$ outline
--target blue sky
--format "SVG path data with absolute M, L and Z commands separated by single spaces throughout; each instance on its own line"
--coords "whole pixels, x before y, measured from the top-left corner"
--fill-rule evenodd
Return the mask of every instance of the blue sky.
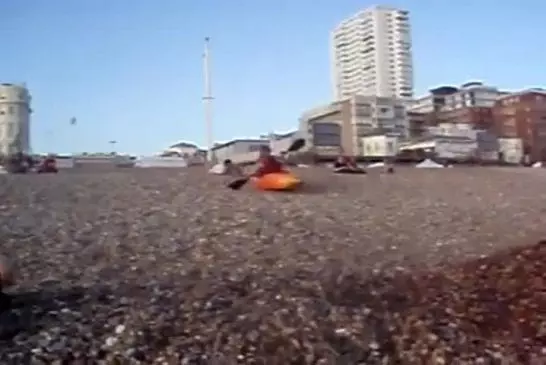
M 33 149 L 38 152 L 107 151 L 109 140 L 118 140 L 117 151 L 145 154 L 156 152 L 174 142 L 185 139 L 202 145 L 205 141 L 203 105 L 202 54 L 204 36 L 211 36 L 214 107 L 214 133 L 217 140 L 254 136 L 271 131 L 286 131 L 296 127 L 298 117 L 303 110 L 329 101 L 332 96 L 329 65 L 328 42 L 329 31 L 344 18 L 359 10 L 378 3 L 352 0 L 10 0 L 0 0 L 0 82 L 26 82 L 32 93 L 34 110 L 32 131 Z M 416 93 L 422 94 L 431 86 L 480 80 L 508 89 L 546 85 L 546 49 L 544 45 L 546 2 L 530 0 L 519 1 L 465 0 L 410 0 L 384 3 L 408 9 L 412 20 Z M 75 116 L 79 123 L 71 128 L 68 120 Z

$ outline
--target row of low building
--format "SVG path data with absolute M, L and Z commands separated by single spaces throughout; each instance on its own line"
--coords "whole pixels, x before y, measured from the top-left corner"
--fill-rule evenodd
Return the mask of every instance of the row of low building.
M 507 92 L 475 81 L 458 87 L 441 87 L 431 90 L 430 94 L 409 102 L 399 99 L 362 96 L 355 96 L 307 111 L 301 117 L 299 123 L 299 134 L 307 140 L 307 147 L 321 157 L 337 153 L 340 145 L 346 153 L 359 157 L 374 159 L 399 155 L 411 155 L 412 151 L 430 152 L 441 159 L 491 161 L 502 160 L 510 163 L 542 161 L 546 160 L 546 91 L 539 89 L 531 89 L 519 92 Z
M 293 140 L 300 134 L 295 131 L 290 133 L 278 134 L 272 134 L 258 138 L 242 138 L 220 143 L 216 143 L 212 149 L 213 153 L 214 159 L 218 161 L 229 159 L 237 163 L 243 163 L 253 161 L 257 158 L 260 147 L 265 145 L 270 147 L 275 154 L 279 154 L 288 149 Z M 181 142 L 167 148 L 161 155 L 165 157 L 172 156 L 178 156 L 188 160 L 190 164 L 200 164 L 205 162 L 207 157 L 207 151 L 200 149 L 196 144 L 185 142 Z
M 173 156 L 134 156 L 123 154 L 86 154 L 74 155 L 70 154 L 60 155 L 47 155 L 34 157 L 41 157 L 50 156 L 55 157 L 57 168 L 62 169 L 78 169 L 88 171 L 106 171 L 121 168 L 144 167 L 173 167 L 175 168 L 186 167 L 192 164 L 204 164 L 204 159 L 197 161 L 185 158 L 181 158 L 177 155 Z
M 260 146 L 268 144 L 277 155 L 285 150 L 295 138 L 304 138 L 307 144 L 303 151 L 322 159 L 328 159 L 338 155 L 342 149 L 345 154 L 372 160 L 397 156 L 420 156 L 423 152 L 432 153 L 440 159 L 493 161 L 500 160 L 511 163 L 542 161 L 546 159 L 546 90 L 533 89 L 512 93 L 474 82 L 457 87 L 441 87 L 431 90 L 429 95 L 410 101 L 394 98 L 356 95 L 307 110 L 300 116 L 298 128 L 291 133 L 266 135 L 255 139 L 237 139 L 215 145 L 212 150 L 217 160 L 231 159 L 235 162 L 247 162 L 256 159 Z M 184 151 L 178 146 L 181 155 L 207 154 L 193 145 L 189 145 L 190 150 Z
M 498 152 L 501 159 L 510 162 L 523 160 L 527 162 L 542 161 L 546 160 L 546 91 L 542 89 L 529 89 L 518 92 L 508 92 L 478 83 L 467 83 L 459 88 L 451 87 L 442 87 L 431 90 L 430 94 L 415 101 L 408 108 L 408 126 L 410 139 L 425 136 L 433 129 L 435 135 L 447 135 L 462 131 L 467 131 L 471 134 L 477 131 L 485 131 L 495 137 L 498 143 Z M 481 138 L 476 141 L 481 145 L 485 143 Z
M 471 82 L 458 87 L 446 86 L 434 88 L 426 95 L 411 101 L 389 97 L 355 95 L 307 110 L 300 117 L 294 132 L 282 134 L 270 134 L 254 139 L 239 139 L 215 145 L 212 149 L 217 160 L 231 159 L 237 163 L 255 160 L 260 146 L 268 144 L 276 155 L 285 150 L 295 138 L 304 138 L 307 144 L 303 151 L 319 158 L 330 159 L 340 152 L 362 158 L 375 159 L 397 156 L 421 156 L 423 151 L 432 152 L 439 158 L 454 159 L 502 160 L 510 163 L 546 161 L 546 91 L 541 89 L 530 89 L 519 92 L 507 92 L 481 83 Z M 30 150 L 30 94 L 24 85 L 0 84 L 0 155 Z M 190 143 L 181 142 L 164 151 L 163 156 L 182 156 L 191 164 L 201 164 L 207 159 L 207 152 Z M 112 162 L 112 156 L 80 155 L 73 160 L 82 165 L 105 165 Z

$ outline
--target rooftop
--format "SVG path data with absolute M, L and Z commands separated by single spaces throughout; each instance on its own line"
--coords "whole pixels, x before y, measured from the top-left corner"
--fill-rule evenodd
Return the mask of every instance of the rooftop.
M 183 141 L 179 142 L 168 147 L 171 148 L 198 148 L 198 146 L 196 144 L 188 142 Z
M 212 148 L 211 150 L 213 151 L 227 147 L 237 143 L 261 143 L 268 144 L 270 140 L 264 139 L 234 139 L 232 140 L 227 142 L 215 144 Z

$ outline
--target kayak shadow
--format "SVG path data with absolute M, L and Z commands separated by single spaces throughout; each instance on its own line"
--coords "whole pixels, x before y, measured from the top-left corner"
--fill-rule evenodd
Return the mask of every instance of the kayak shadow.
M 328 190 L 332 190 L 330 189 L 332 188 L 325 184 L 315 183 L 303 183 L 299 188 L 291 192 L 291 193 L 299 195 L 308 195 L 323 194 L 328 192 Z
M 288 190 L 269 190 L 265 191 L 261 190 L 254 190 L 254 193 L 259 194 L 270 194 L 275 195 L 279 194 L 284 195 L 319 195 L 328 192 L 328 186 L 320 184 L 303 184 L 296 189 Z

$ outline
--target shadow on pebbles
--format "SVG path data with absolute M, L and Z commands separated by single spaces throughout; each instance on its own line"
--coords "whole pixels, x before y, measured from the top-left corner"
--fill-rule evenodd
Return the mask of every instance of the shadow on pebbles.
M 219 179 L 166 172 L 151 174 L 124 172 L 102 176 L 78 174 L 32 179 L 26 176 L 7 181 L 0 216 L 10 227 L 3 228 L 1 250 L 18 261 L 18 283 L 12 290 L 11 308 L 0 313 L 0 364 L 447 364 L 546 364 L 546 243 L 499 245 L 498 249 L 479 241 L 464 242 L 473 249 L 439 247 L 439 221 L 428 221 L 429 231 L 410 234 L 422 219 L 411 221 L 422 206 L 411 200 L 432 177 L 394 174 L 391 181 L 366 180 L 377 188 L 373 195 L 364 194 L 357 179 L 337 180 L 333 193 L 279 196 L 243 191 L 226 198 Z M 451 171 L 444 184 L 473 183 L 494 195 L 519 185 L 495 176 L 480 181 L 475 177 Z M 398 217 L 398 226 L 375 228 L 356 219 L 368 208 L 383 218 Z M 405 208 L 393 201 L 380 203 L 379 197 L 401 198 L 381 190 L 396 187 L 397 179 L 408 190 Z M 451 222 L 464 194 L 451 204 L 445 199 L 438 217 Z M 468 236 L 492 241 L 503 238 L 458 226 Z M 477 206 L 468 208 L 468 216 L 485 214 Z M 503 207 L 497 203 L 496 218 L 503 220 Z M 405 237 L 409 243 L 420 237 L 420 244 L 402 246 Z M 519 210 L 533 214 L 532 203 Z M 453 260 L 454 251 L 469 254 Z M 208 191 L 206 198 L 199 197 L 203 189 Z M 514 228 L 505 223 L 498 230 Z M 412 178 L 417 185 L 407 187 Z M 337 191 L 349 195 L 341 199 Z M 458 237 L 452 226 L 451 237 Z M 374 242 L 361 237 L 376 237 Z

